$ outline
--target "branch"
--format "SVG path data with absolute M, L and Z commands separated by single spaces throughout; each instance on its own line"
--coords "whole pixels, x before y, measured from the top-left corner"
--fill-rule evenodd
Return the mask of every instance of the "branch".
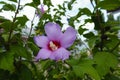
M 20 0 L 18 2 L 18 6 L 16 11 L 15 14 L 14 19 L 13 17 L 13 22 L 11 24 L 10 31 L 8 39 L 8 44 L 10 44 L 10 41 L 13 31 L 14 24 L 16 20 L 17 15 L 19 11 L 20 5 Z
M 100 28 L 101 36 L 100 48 L 101 51 L 103 51 L 103 37 L 102 36 L 104 36 L 104 30 L 101 24 L 100 15 L 102 14 L 99 14 L 99 10 L 98 9 L 96 10 L 97 16 L 96 14 L 97 18 L 98 24 Z

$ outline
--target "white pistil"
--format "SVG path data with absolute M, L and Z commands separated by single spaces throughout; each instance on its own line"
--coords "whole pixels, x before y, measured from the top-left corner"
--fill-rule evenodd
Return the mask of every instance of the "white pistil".
M 58 49 L 58 48 L 51 40 L 50 42 L 50 47 L 53 51 Z

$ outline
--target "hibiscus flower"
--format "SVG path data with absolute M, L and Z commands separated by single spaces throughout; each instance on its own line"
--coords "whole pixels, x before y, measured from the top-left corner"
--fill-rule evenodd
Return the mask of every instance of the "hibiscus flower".
M 76 32 L 77 34 L 76 30 L 71 27 L 68 27 L 64 33 L 62 33 L 60 26 L 58 24 L 50 22 L 49 22 L 45 25 L 44 29 L 45 27 L 45 32 L 47 36 L 41 36 L 39 35 L 34 37 L 34 40 L 37 45 L 41 48 L 36 57 L 34 58 L 37 60 L 41 59 L 45 59 L 60 60 L 65 60 L 69 58 L 70 54 L 70 52 L 66 49 L 69 47 L 73 44 L 76 38 Z

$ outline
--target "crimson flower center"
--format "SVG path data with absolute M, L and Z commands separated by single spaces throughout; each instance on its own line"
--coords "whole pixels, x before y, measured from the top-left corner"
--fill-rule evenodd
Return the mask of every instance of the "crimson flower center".
M 50 41 L 48 47 L 49 49 L 53 51 L 57 50 L 60 46 L 60 43 L 56 41 Z

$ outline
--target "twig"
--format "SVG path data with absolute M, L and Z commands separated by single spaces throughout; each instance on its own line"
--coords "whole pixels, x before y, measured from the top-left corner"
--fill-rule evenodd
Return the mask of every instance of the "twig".
M 34 16 L 31 22 L 30 33 L 29 31 L 28 39 L 29 39 L 32 32 L 34 19 L 35 19 L 36 14 L 34 14 Z
M 92 51 L 86 44 L 81 38 L 79 38 L 83 44 L 90 53 L 92 56 Z
M 116 46 L 112 49 L 111 50 L 112 53 L 120 44 L 120 41 L 119 41 Z
M 95 8 L 94 4 L 93 4 L 92 0 L 90 0 L 92 7 Z

